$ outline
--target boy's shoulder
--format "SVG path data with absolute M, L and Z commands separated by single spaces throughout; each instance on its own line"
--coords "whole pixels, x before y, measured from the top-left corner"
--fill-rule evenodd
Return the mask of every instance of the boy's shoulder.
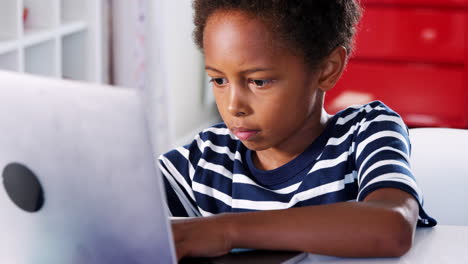
M 195 147 L 198 151 L 203 152 L 208 149 L 211 151 L 220 152 L 226 151 L 228 150 L 235 153 L 240 146 L 241 142 L 228 128 L 225 123 L 218 123 L 201 131 L 198 135 L 196 135 L 193 141 L 189 145 L 185 146 L 190 149 Z
M 200 134 L 204 134 L 213 136 L 224 135 L 233 135 L 229 130 L 224 122 L 220 122 L 220 123 L 215 124 L 201 131 Z
M 361 125 L 364 123 L 369 122 L 376 121 L 385 117 L 388 117 L 396 119 L 401 119 L 400 115 L 393 110 L 382 102 L 380 101 L 373 101 L 367 104 L 359 105 L 353 105 L 335 114 L 336 121 L 335 125 L 346 125 L 350 126 L 357 125 Z
M 241 146 L 240 140 L 233 134 L 230 131 L 224 123 L 218 123 L 199 132 L 193 139 L 185 145 L 171 150 L 161 155 L 160 158 L 165 158 L 176 161 L 185 160 L 185 161 L 189 160 L 195 164 L 201 161 L 209 161 L 213 159 L 219 159 L 219 155 L 227 155 L 230 159 L 234 160 L 238 151 Z
M 342 138 L 353 133 L 355 135 L 354 140 L 362 139 L 361 140 L 380 132 L 387 131 L 394 131 L 406 135 L 408 132 L 408 128 L 398 113 L 397 113 L 381 101 L 373 101 L 369 103 L 361 105 L 354 105 L 342 110 L 334 115 L 329 125 L 331 128 L 327 130 L 330 137 Z
M 229 129 L 224 122 L 221 122 L 205 129 L 200 132 L 197 136 L 198 137 L 204 141 L 208 141 L 208 140 L 213 143 L 219 143 L 216 145 L 222 145 L 220 146 L 228 145 L 230 144 L 239 142 L 239 140 Z

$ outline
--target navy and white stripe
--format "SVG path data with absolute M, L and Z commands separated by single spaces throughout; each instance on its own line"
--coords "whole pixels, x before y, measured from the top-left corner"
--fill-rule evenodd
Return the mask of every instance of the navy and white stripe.
M 408 130 L 399 115 L 380 102 L 376 101 L 365 105 L 349 107 L 332 117 L 323 133 L 298 157 L 281 167 L 271 171 L 259 171 L 253 164 L 250 151 L 229 130 L 223 123 L 214 126 L 203 131 L 189 144 L 166 153 L 159 158 L 159 165 L 164 177 L 170 212 L 176 216 L 206 216 L 226 212 L 243 212 L 261 210 L 270 210 L 347 201 L 362 201 L 371 192 L 380 188 L 397 188 L 412 194 L 420 202 L 419 226 L 432 226 L 437 223 L 422 210 L 422 194 L 411 171 L 410 158 L 411 146 L 408 135 Z

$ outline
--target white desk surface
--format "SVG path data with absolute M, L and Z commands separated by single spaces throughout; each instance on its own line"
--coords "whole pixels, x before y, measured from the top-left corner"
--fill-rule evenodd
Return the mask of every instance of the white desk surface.
M 418 228 L 416 232 L 412 249 L 406 254 L 399 258 L 381 258 L 365 259 L 341 258 L 319 255 L 305 253 L 297 256 L 283 263 L 284 264 L 312 264 L 316 263 L 337 264 L 382 264 L 431 264 L 436 263 L 447 264 L 468 264 L 468 226 L 449 226 L 439 225 L 432 228 Z

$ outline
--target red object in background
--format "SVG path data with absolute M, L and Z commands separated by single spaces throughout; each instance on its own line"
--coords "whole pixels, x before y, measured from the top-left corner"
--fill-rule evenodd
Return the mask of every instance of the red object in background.
M 327 93 L 325 107 L 329 112 L 334 113 L 350 105 L 366 103 L 373 100 L 380 100 L 399 113 L 410 127 L 429 126 L 468 128 L 468 0 L 360 0 L 365 10 L 357 36 L 355 53 L 343 77 L 334 89 Z
M 24 9 L 23 7 L 23 18 L 22 16 L 23 20 L 23 23 L 26 23 L 29 13 L 29 9 L 25 7 Z

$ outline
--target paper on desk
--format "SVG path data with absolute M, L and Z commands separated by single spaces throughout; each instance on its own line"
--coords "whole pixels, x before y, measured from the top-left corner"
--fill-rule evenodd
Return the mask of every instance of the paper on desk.
M 379 261 L 377 263 L 389 263 L 395 264 L 395 263 L 395 259 L 390 258 L 384 259 L 386 258 L 375 259 L 367 258 L 368 259 L 362 258 L 344 258 L 322 255 L 310 254 L 306 253 L 302 253 L 282 263 L 283 264 L 315 264 L 319 263 L 334 264 L 353 264 L 372 263 L 376 263 L 377 259 Z M 407 263 L 405 262 L 396 262 L 397 263 Z
M 308 254 L 307 253 L 304 253 L 300 254 L 286 261 L 281 263 L 282 264 L 298 264 L 300 263 L 308 257 Z
M 337 263 L 343 263 L 343 258 L 334 257 L 330 256 L 320 255 L 306 253 L 302 253 L 282 263 L 283 264 L 305 264 L 322 263 L 326 263 L 330 264 Z M 362 263 L 360 262 L 355 262 L 358 263 Z

